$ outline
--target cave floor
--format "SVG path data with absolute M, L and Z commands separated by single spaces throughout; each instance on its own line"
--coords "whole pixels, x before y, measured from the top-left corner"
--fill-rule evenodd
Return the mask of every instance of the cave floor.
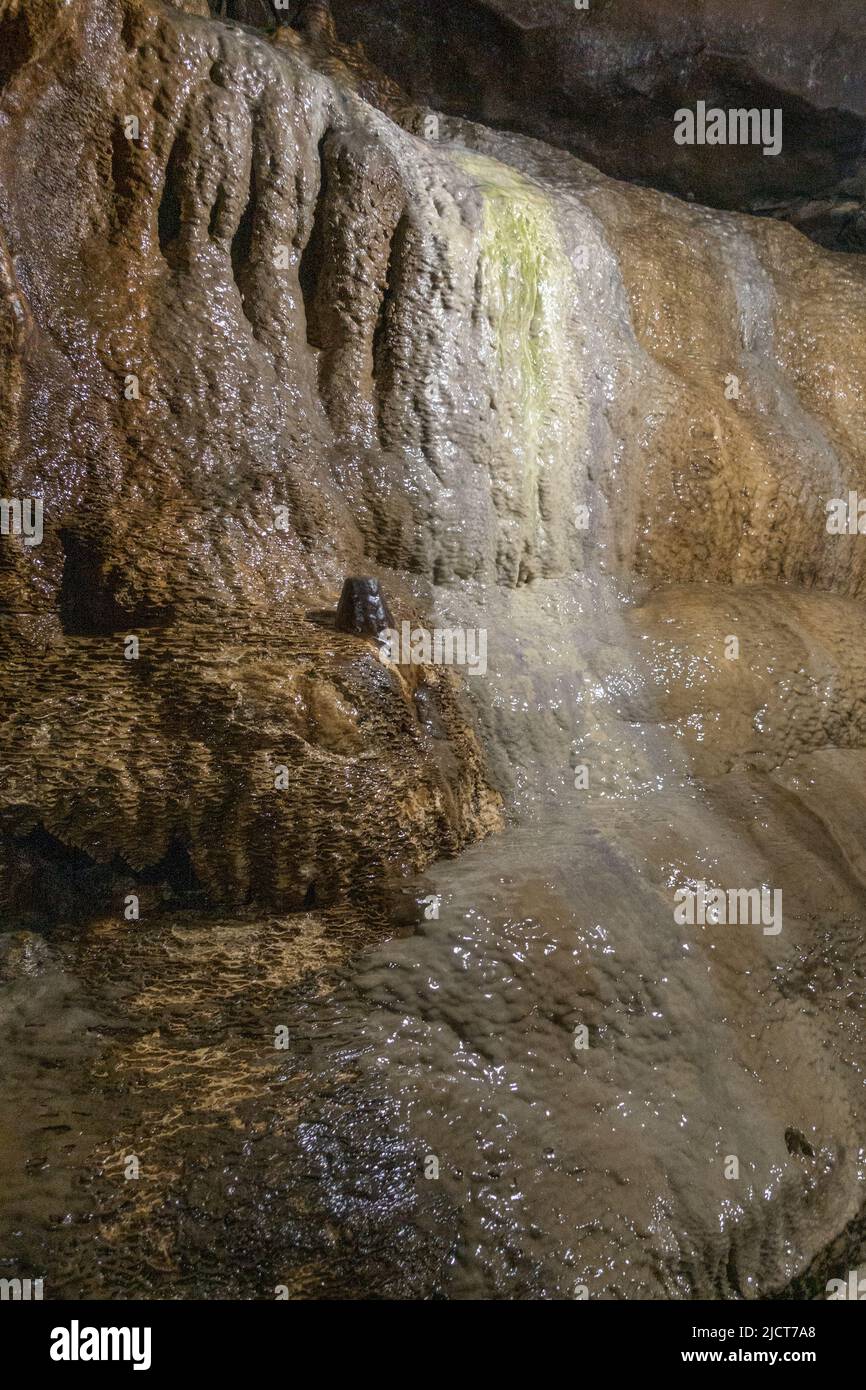
M 2 990 L 2 1265 L 46 1280 L 46 1298 L 417 1297 L 644 1298 L 819 1296 L 821 1280 L 861 1254 L 857 1128 L 862 1081 L 863 895 L 826 818 L 821 831 L 780 779 L 743 773 L 642 798 L 539 811 L 526 823 L 435 866 L 410 900 L 416 920 L 389 936 L 347 913 L 228 917 L 176 912 L 125 924 L 104 919 L 21 941 L 21 968 Z M 672 909 L 674 885 L 695 882 L 771 885 L 785 874 L 784 927 L 677 923 Z M 810 783 L 833 789 L 831 753 L 811 759 Z M 731 1154 L 738 1157 L 739 1178 L 725 1177 Z

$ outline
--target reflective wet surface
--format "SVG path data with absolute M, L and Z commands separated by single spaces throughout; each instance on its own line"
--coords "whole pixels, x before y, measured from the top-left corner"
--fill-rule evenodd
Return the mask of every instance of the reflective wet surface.
M 141 0 L 84 0 L 35 26 L 12 24 L 0 161 L 8 169 L 2 221 L 4 491 L 44 499 L 44 544 L 3 551 L 0 789 L 0 1270 L 43 1279 L 49 1297 L 756 1298 L 822 1290 L 860 1259 L 864 1128 L 863 922 L 866 917 L 866 551 L 859 533 L 828 528 L 826 507 L 866 488 L 866 262 L 824 252 L 791 229 L 612 180 L 558 147 L 442 114 L 430 132 L 365 81 L 364 62 Z M 388 615 L 484 635 L 485 671 L 381 660 L 362 623 L 333 622 L 345 578 L 379 586 Z M 704 895 L 736 905 L 735 921 L 707 917 Z M 139 112 L 142 140 L 121 136 L 117 113 Z M 132 889 L 140 890 L 140 921 L 122 916 Z
M 766 1297 L 780 1294 L 858 1219 L 862 1178 L 864 906 L 859 884 L 788 789 L 753 775 L 646 797 L 634 804 L 536 808 L 533 820 L 440 865 L 405 893 L 398 935 L 377 944 L 363 924 L 314 914 L 230 920 L 179 912 L 136 923 L 94 922 L 83 933 L 55 932 L 43 947 L 21 935 L 3 987 L 3 1269 L 45 1276 L 47 1297 L 400 1297 L 565 1298 Z M 784 872 L 784 929 L 775 936 L 758 924 L 678 924 L 672 911 L 675 888 L 701 879 L 722 886 L 776 882 Z M 815 785 L 834 776 L 818 759 L 810 774 Z

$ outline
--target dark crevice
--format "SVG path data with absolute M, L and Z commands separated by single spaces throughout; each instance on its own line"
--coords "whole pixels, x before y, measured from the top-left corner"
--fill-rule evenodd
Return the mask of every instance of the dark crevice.
M 278 23 L 286 23 L 286 11 L 282 9 L 276 10 L 269 0 L 209 0 L 209 6 L 212 17 L 224 21 L 231 21 L 253 28 L 271 29 Z M 292 9 L 298 9 L 297 0 L 293 0 Z
M 225 193 L 224 189 L 221 185 L 217 193 L 211 213 L 209 224 L 209 236 L 215 239 L 218 235 L 223 213 L 225 202 Z
M 737 1261 L 737 1253 L 733 1243 L 729 1247 L 726 1265 L 726 1274 L 729 1291 L 728 1295 L 730 1298 L 730 1292 L 741 1298 L 740 1278 Z
M 231 260 L 234 277 L 240 291 L 242 299 L 244 294 L 243 281 L 250 261 L 253 239 L 256 214 L 257 196 L 255 158 L 253 153 L 250 160 L 248 198 L 231 243 Z
M 257 326 L 247 306 L 247 298 L 250 292 L 249 278 L 257 211 L 259 204 L 259 191 L 256 174 L 256 153 L 250 153 L 250 171 L 249 192 L 232 241 L 231 251 L 232 271 L 240 298 L 240 306 L 255 332 Z M 214 224 L 214 217 L 218 217 L 218 204 L 221 200 L 217 198 L 217 205 L 211 218 L 211 228 Z
M 159 245 L 163 256 L 168 259 L 169 249 L 178 238 L 181 230 L 181 202 L 179 192 L 179 181 L 181 154 L 181 137 L 178 136 L 173 146 L 166 169 L 157 218 Z
M 307 340 L 310 346 L 319 349 L 323 347 L 316 308 L 319 281 L 324 264 L 326 239 L 326 216 L 328 185 L 326 162 L 324 149 L 327 135 L 319 142 L 320 183 L 311 233 L 300 259 L 298 275 L 305 311 Z
M 171 840 L 168 850 L 159 863 L 142 871 L 138 876 L 141 882 L 147 884 L 166 884 L 176 899 L 193 898 L 204 901 L 205 897 L 204 891 L 195 873 L 188 850 L 175 835 Z
M 799 1129 L 789 1127 L 785 1132 L 786 1146 L 789 1154 L 814 1158 L 816 1151 Z
M 171 607 L 142 604 L 126 607 L 116 598 L 104 574 L 98 549 L 88 537 L 78 535 L 64 528 L 59 533 L 64 555 L 59 601 L 61 624 L 66 635 L 101 636 L 121 632 L 131 628 L 161 625 L 171 620 Z
M 187 850 L 175 836 L 162 860 L 143 870 L 135 870 L 118 854 L 107 862 L 99 862 L 83 850 L 66 844 L 39 824 L 27 834 L 9 837 L 15 862 L 15 892 L 3 907 L 12 922 L 49 926 L 59 921 L 86 918 L 99 911 L 121 913 L 126 894 L 145 889 L 144 896 L 152 905 L 207 907 L 207 898 L 196 876 Z
M 141 915 L 162 910 L 210 910 L 217 905 L 196 873 L 187 844 L 180 834 L 174 834 L 164 855 L 158 861 L 137 869 L 118 853 L 102 863 L 82 849 L 68 844 L 39 824 L 24 834 L 8 829 L 0 842 L 5 873 L 0 879 L 0 904 L 3 928 L 46 930 L 66 922 L 81 922 L 103 912 L 121 918 L 128 894 L 139 896 Z M 280 892 L 272 882 L 266 895 L 277 910 L 288 915 L 319 910 L 335 900 L 333 890 L 322 891 L 321 880 L 313 880 L 300 892 Z M 27 817 L 26 807 L 10 807 L 2 822 L 7 826 Z M 267 881 L 267 866 L 263 865 L 256 883 L 259 891 Z M 261 892 L 250 892 L 248 904 L 261 900 Z
M 409 223 L 405 212 L 400 218 L 392 235 L 384 288 L 374 331 L 372 347 L 373 365 L 373 384 L 377 429 L 380 442 L 385 445 L 385 434 L 384 407 L 393 389 L 394 367 L 389 344 L 391 312 L 397 298 L 399 286 L 403 277 L 403 266 Z

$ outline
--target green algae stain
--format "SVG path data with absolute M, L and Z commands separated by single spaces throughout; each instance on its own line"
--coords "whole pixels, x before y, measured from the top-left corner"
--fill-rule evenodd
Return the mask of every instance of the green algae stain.
M 562 355 L 567 349 L 565 325 L 573 271 L 561 245 L 551 207 L 542 192 L 509 168 L 483 156 L 463 152 L 458 159 L 483 196 L 483 222 L 480 267 L 481 310 L 491 327 L 498 371 L 507 395 L 519 412 L 530 440 L 540 445 L 539 433 L 550 410 L 554 387 L 562 375 Z
M 484 201 L 478 269 L 478 306 L 488 359 L 495 381 L 495 391 L 507 449 L 520 456 L 521 492 L 535 510 L 540 473 L 562 461 L 564 445 L 563 400 L 568 398 L 573 352 L 569 329 L 571 299 L 574 291 L 573 269 L 562 245 L 552 208 L 543 191 L 515 171 L 481 154 L 460 151 L 455 160 L 473 180 Z

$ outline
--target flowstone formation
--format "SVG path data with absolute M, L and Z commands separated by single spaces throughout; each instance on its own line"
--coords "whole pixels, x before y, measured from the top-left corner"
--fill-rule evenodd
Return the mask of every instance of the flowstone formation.
M 124 1002 L 135 1037 L 99 1060 L 130 1097 L 117 1127 L 89 1108 L 91 1163 L 105 1182 L 132 1145 L 158 1154 L 154 1184 L 125 1194 L 122 1218 L 81 1219 L 106 1245 L 100 1276 L 84 1271 L 74 1223 L 61 1234 L 63 1286 L 261 1297 L 284 1281 L 300 1295 L 342 1291 L 494 1297 L 760 1297 L 820 1289 L 829 1258 L 857 1259 L 863 1219 L 864 908 L 865 564 L 857 498 L 866 495 L 866 270 L 861 258 L 828 252 L 782 222 L 712 209 L 609 178 L 563 149 L 426 106 L 433 88 L 401 93 L 380 53 L 346 53 L 343 6 L 308 5 L 276 32 L 149 0 L 76 0 L 1 8 L 8 55 L 2 95 L 3 497 L 41 500 L 43 536 L 2 536 L 2 690 L 12 714 L 0 730 L 2 903 L 14 927 L 99 914 L 77 968 L 61 933 L 45 995 L 71 972 L 100 1019 Z M 402 660 L 334 615 L 345 577 L 379 584 L 392 622 L 484 638 L 484 672 Z M 331 967 L 346 909 L 389 912 L 426 865 L 424 919 L 356 962 L 327 1007 L 314 962 Z M 186 1248 L 173 1214 L 186 1206 L 221 1231 L 230 1201 L 216 1159 L 222 1134 L 251 1208 L 227 1236 L 240 1253 L 230 1272 Z M 676 918 L 677 894 L 781 892 L 783 924 Z M 21 1010 L 43 954 L 23 937 L 7 956 Z M 255 1040 L 294 1008 L 301 1044 L 277 1063 Z M 245 999 L 258 941 L 267 955 L 268 1018 Z M 177 1017 L 179 960 L 197 960 L 195 1017 Z M 248 1124 L 287 1165 L 279 1178 L 237 1138 Z M 215 1150 L 194 1157 L 197 1130 L 164 1125 L 164 1114 L 198 1115 Z M 206 915 L 155 917 L 161 901 L 221 910 L 211 939 Z M 304 971 L 272 963 L 291 929 L 303 940 Z M 435 1154 L 440 1186 L 418 1193 L 419 1164 Z M 22 1185 L 16 1239 L 35 1221 Z M 298 975 L 309 992 L 289 1009 L 286 979 Z M 143 922 L 121 922 L 128 893 L 143 905 Z M 103 942 L 119 978 L 99 979 Z M 326 943 L 317 912 L 336 903 Z M 172 1004 L 160 1035 L 159 987 Z M 142 1076 L 159 1101 L 136 1099 Z
M 355 895 L 376 902 L 388 881 L 498 825 L 498 808 L 450 672 L 385 669 L 373 644 L 339 634 L 316 616 L 335 606 L 345 572 L 399 561 L 406 521 L 394 505 L 388 536 L 376 525 L 390 462 L 369 436 L 343 428 L 340 402 L 356 391 L 350 337 L 357 319 L 359 372 L 378 325 L 387 239 L 370 221 L 386 215 L 376 194 L 376 160 L 387 171 L 360 109 L 352 118 L 329 83 L 245 33 L 153 5 L 77 4 L 6 10 L 4 39 L 14 59 L 3 91 L 4 403 L 3 497 L 40 500 L 45 525 L 41 545 L 3 536 L 3 684 L 11 712 L 3 730 L 2 896 L 8 911 L 44 914 L 116 904 L 141 881 L 145 894 L 193 890 L 208 902 L 264 901 L 289 909 Z M 332 220 L 322 184 L 327 150 L 347 166 L 346 186 Z M 317 263 L 325 213 L 329 236 L 343 234 L 343 257 Z M 332 277 L 341 272 L 359 287 L 345 313 Z M 413 597 L 394 579 L 395 606 L 409 617 Z M 368 266 L 353 266 L 354 245 L 364 246 Z

